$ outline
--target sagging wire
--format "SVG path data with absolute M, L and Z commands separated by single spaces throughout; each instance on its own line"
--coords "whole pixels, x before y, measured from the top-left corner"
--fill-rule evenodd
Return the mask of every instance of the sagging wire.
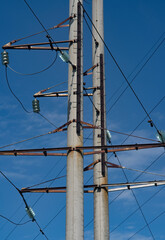
M 164 35 L 165 33 L 165 31 L 154 44 L 150 49 L 145 55 L 142 59 L 136 66 L 128 76 L 127 78 L 131 78 L 130 77 L 136 70 L 144 60 L 149 54 L 152 50 L 159 42 Z M 161 46 L 163 42 L 161 42 L 158 46 L 148 58 L 141 67 L 135 75 L 130 82 L 130 85 L 140 73 L 152 57 L 156 52 L 160 46 Z M 112 95 L 107 101 L 108 102 L 115 96 L 117 92 L 121 89 L 124 84 L 123 82 L 120 86 Z M 123 92 L 127 90 L 124 90 L 123 91 L 120 95 L 117 99 L 114 104 L 115 105 L 119 99 L 118 98 L 121 97 L 121 94 L 123 94 L 125 93 Z M 112 106 L 111 106 L 107 113 L 109 113 L 109 112 L 112 108 Z M 165 39 L 161 40 L 164 41 L 164 40 Z
M 43 179 L 47 177 L 54 169 L 59 163 L 62 157 L 61 157 L 58 162 L 54 164 L 54 165 L 50 170 L 45 176 Z M 41 194 L 33 204 L 32 207 L 34 207 L 39 201 L 43 196 L 44 194 L 45 193 Z M 7 240 L 10 235 L 14 232 L 17 227 L 16 225 L 15 228 L 12 229 L 5 239 L 6 240 Z M 58 177 L 61 172 L 62 172 L 64 168 L 62 168 L 62 170 L 57 174 L 56 179 Z M 25 215 L 20 219 L 19 223 L 27 216 Z M 50 183 L 49 187 L 50 187 L 52 183 Z M 18 208 L 19 209 L 21 206 Z
M 32 111 L 28 111 L 24 106 L 20 99 L 17 97 L 11 88 L 10 84 L 9 83 L 7 71 L 7 64 L 5 67 L 5 71 L 6 81 L 9 89 L 12 94 L 20 104 L 24 111 L 29 114 L 30 113 L 32 113 Z
M 165 211 L 163 211 L 158 215 L 153 219 L 153 220 L 149 222 L 149 226 L 151 224 L 160 217 L 165 214 Z M 132 239 L 135 235 L 143 230 L 147 225 L 144 226 L 136 232 L 130 237 L 129 236 L 128 240 Z
M 16 223 L 11 220 L 8 218 L 2 215 L 0 215 L 0 217 L 15 225 L 20 226 L 24 225 L 30 222 L 32 221 L 30 220 L 29 220 L 23 223 Z
M 139 74 L 143 69 L 145 66 L 156 52 L 163 43 L 164 43 L 165 39 L 165 37 L 160 43 L 158 46 L 151 55 L 150 57 L 149 55 L 149 57 L 144 64 L 132 79 L 130 82 L 131 85 L 132 83 Z M 127 90 L 129 86 L 125 87 L 125 88 L 118 97 L 113 104 L 109 109 L 107 112 L 107 114 L 110 112 L 119 100 L 126 91 Z
M 146 224 L 146 226 L 147 226 L 151 236 L 153 240 L 155 240 L 155 238 L 152 231 L 146 218 L 142 209 L 136 196 L 133 190 L 131 189 L 130 189 L 136 202 L 138 206 L 138 210 L 139 209 L 144 220 Z M 122 171 L 124 175 L 127 182 L 129 183 L 129 181 L 124 169 L 125 168 L 121 168 Z M 117 154 L 115 152 L 115 155 L 117 159 L 120 166 L 121 166 L 121 162 Z
M 32 73 L 23 73 L 19 72 L 14 69 L 9 65 L 8 66 L 10 70 L 20 75 L 25 76 L 30 76 L 39 74 L 46 71 L 52 67 L 55 63 L 57 59 L 57 53 L 56 51 L 56 55 L 53 61 L 49 66 L 45 68 L 40 71 Z
M 158 133 L 160 134 L 160 133 L 157 127 L 153 121 L 152 120 L 149 113 L 148 112 L 144 106 L 142 102 L 137 95 L 135 91 L 128 80 L 123 71 L 116 60 L 109 48 L 107 44 L 105 42 L 103 38 L 94 24 L 91 18 L 80 1 L 79 2 L 83 9 L 84 13 L 86 13 L 87 16 L 93 27 L 97 33 L 104 45 L 108 52 L 112 58 L 117 67 L 125 80 L 127 83 L 129 87 L 138 101 L 142 108 L 146 114 L 148 118 L 150 123 L 151 123 L 151 126 L 154 126 Z
M 33 211 L 29 206 L 22 193 L 10 179 L 1 171 L 0 170 L 0 174 L 14 187 L 21 197 L 25 205 L 25 208 L 29 216 L 32 220 L 31 221 L 36 223 L 39 228 L 40 231 L 44 236 L 47 240 L 49 239 L 47 237 L 39 225 L 35 218 L 35 215 Z
M 7 64 L 5 67 L 5 71 L 6 81 L 9 89 L 12 94 L 20 104 L 24 111 L 29 114 L 29 113 L 33 113 L 33 111 L 28 111 L 25 107 L 21 101 L 15 94 L 11 88 L 10 84 L 9 83 L 7 71 Z M 52 125 L 57 128 L 58 127 L 47 118 L 42 114 L 40 113 L 38 113 L 39 115 Z

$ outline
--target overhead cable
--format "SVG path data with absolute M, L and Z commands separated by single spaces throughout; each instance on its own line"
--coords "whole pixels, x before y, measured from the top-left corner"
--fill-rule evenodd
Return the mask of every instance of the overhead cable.
M 23 201 L 25 204 L 27 210 L 29 210 L 30 209 L 27 203 L 27 202 L 24 197 L 22 193 L 10 179 L 1 171 L 0 170 L 0 174 L 14 187 L 21 197 Z M 43 234 L 46 239 L 49 239 L 47 237 L 39 225 L 34 216 L 33 217 L 32 221 L 36 223 L 39 228 L 40 232 Z M 17 225 L 18 227 L 18 224 Z
M 156 220 L 160 217 L 165 214 L 165 211 L 163 211 L 158 215 L 153 219 L 153 220 L 148 223 L 150 225 Z M 135 235 L 143 230 L 147 225 L 146 225 L 141 228 L 130 237 L 129 236 L 128 240 L 132 239 Z
M 130 84 L 132 83 L 143 69 L 145 66 L 156 52 L 163 43 L 164 43 L 165 39 L 164 37 L 163 39 L 154 51 L 149 57 L 140 69 L 132 79 L 130 82 Z M 128 86 L 126 87 L 125 88 L 118 97 L 113 104 L 109 109 L 107 112 L 107 114 L 109 113 L 119 100 L 126 91 L 128 88 Z
M 165 32 L 163 32 L 163 33 L 149 50 L 141 60 L 135 67 L 132 71 L 128 76 L 127 78 L 131 78 L 130 77 L 142 63 L 149 54 L 156 46 L 160 41 L 165 34 Z M 140 73 L 147 63 L 152 57 L 154 55 L 155 51 L 154 51 L 145 62 L 138 72 L 136 74 L 130 83 L 132 83 L 135 79 L 139 73 Z M 112 99 L 121 88 L 122 87 L 124 83 L 123 82 L 120 86 L 112 95 L 107 101 L 107 102 Z M 159 45 L 158 48 L 160 47 Z M 158 50 L 157 48 L 156 51 Z
M 131 213 L 123 220 L 114 228 L 109 232 L 112 233 L 117 229 L 131 217 L 140 209 L 138 208 L 136 209 Z M 141 208 L 145 205 L 151 200 L 159 193 L 164 189 L 165 189 L 165 186 L 162 187 L 155 193 L 150 197 L 142 204 L 141 203 Z
M 9 65 L 8 64 L 9 69 L 16 73 L 20 75 L 26 76 L 30 76 L 39 74 L 43 72 L 44 72 L 52 67 L 55 63 L 57 59 L 57 53 L 56 51 L 56 55 L 52 63 L 47 67 L 40 71 L 32 73 L 23 73 L 19 72 L 14 69 Z
M 6 81 L 9 89 L 12 94 L 20 104 L 23 109 L 26 113 L 32 113 L 32 111 L 28 111 L 24 106 L 20 99 L 17 97 L 11 88 L 10 84 L 9 83 L 7 72 L 7 66 L 5 66 L 5 69 Z
M 20 226 L 24 225 L 30 222 L 32 221 L 30 220 L 29 220 L 23 223 L 16 223 L 11 220 L 8 218 L 2 215 L 0 215 L 0 217 L 15 225 Z
M 158 133 L 159 131 L 155 124 L 152 120 L 149 114 L 141 101 L 137 95 L 135 91 L 132 87 L 124 73 L 119 65 L 116 60 L 109 48 L 105 42 L 103 38 L 94 24 L 92 20 L 87 12 L 81 2 L 80 3 L 81 5 L 88 18 L 92 24 L 93 27 L 102 41 L 108 52 L 112 58 L 114 62 L 118 68 L 125 80 L 135 96 L 142 108 L 146 114 L 148 118 L 153 124 L 153 125 L 156 129 Z

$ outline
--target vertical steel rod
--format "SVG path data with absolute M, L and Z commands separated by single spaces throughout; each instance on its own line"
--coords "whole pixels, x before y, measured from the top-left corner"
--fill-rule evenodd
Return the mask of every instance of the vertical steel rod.
M 100 101 L 101 105 L 100 109 L 101 107 L 100 113 L 101 111 L 101 146 L 104 146 L 105 144 L 105 101 L 104 84 L 104 67 L 103 58 L 103 54 L 100 54 Z M 105 153 L 103 153 L 102 152 L 101 157 L 102 173 L 103 177 L 105 177 Z
M 80 129 L 81 113 L 81 96 L 82 98 L 81 89 L 81 14 L 82 10 L 80 2 L 78 2 L 78 11 L 77 16 L 78 14 L 77 25 L 77 56 L 77 134 L 80 135 Z
M 105 134 L 106 123 L 105 100 L 105 89 L 104 83 L 105 79 L 104 68 L 104 47 L 103 43 L 94 28 L 92 29 L 94 38 L 93 41 L 92 53 L 93 65 L 98 65 L 93 71 L 93 85 L 96 89 L 93 94 L 93 101 L 94 105 L 93 112 L 93 124 L 99 127 L 104 129 L 94 129 L 93 133 L 94 139 L 94 146 L 106 145 Z M 106 188 L 95 188 L 94 193 L 94 240 L 109 240 L 109 214 L 108 197 L 108 193 Z M 108 183 L 107 168 L 104 163 L 107 157 L 105 153 L 103 157 L 102 153 L 94 155 L 94 162 L 101 159 L 101 161 L 94 165 L 94 184 L 99 185 Z M 103 38 L 104 38 L 103 13 L 103 0 L 92 0 L 92 20 L 94 24 Z M 100 110 L 98 115 L 96 109 Z
M 69 35 L 69 39 L 76 39 L 79 41 L 70 44 L 69 49 L 70 60 L 72 64 L 76 66 L 76 69 L 69 63 L 68 84 L 68 121 L 78 118 L 79 124 L 83 119 L 83 77 L 82 54 L 82 9 L 78 0 L 70 0 L 70 11 L 69 15 L 75 17 L 70 20 Z M 83 184 L 83 152 L 79 150 L 72 150 L 68 151 L 67 158 L 67 179 L 66 202 L 66 240 L 84 240 L 84 210 L 83 203 L 84 199 Z M 68 127 L 67 136 L 67 146 L 74 147 L 79 146 L 83 146 L 83 130 L 80 124 L 77 125 L 77 121 L 73 121 Z M 78 94 L 73 94 L 76 92 Z

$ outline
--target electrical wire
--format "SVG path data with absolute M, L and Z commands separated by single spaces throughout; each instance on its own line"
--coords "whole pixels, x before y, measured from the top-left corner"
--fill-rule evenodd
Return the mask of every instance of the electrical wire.
M 64 178 L 67 176 L 65 175 L 63 176 L 57 177 L 43 182 L 36 184 L 25 188 L 23 189 L 27 189 L 35 187 L 46 183 L 54 181 L 59 179 Z
M 114 228 L 110 231 L 111 234 L 124 223 L 132 216 L 140 209 L 138 208 L 136 209 L 130 214 L 122 221 Z M 161 188 L 155 193 L 150 197 L 142 204 L 141 203 L 141 207 L 142 207 L 146 204 L 151 200 L 159 193 L 165 188 L 165 186 L 164 186 Z
M 24 106 L 20 99 L 18 98 L 12 90 L 9 83 L 7 71 L 7 66 L 5 66 L 5 71 L 6 81 L 9 89 L 12 94 L 20 104 L 25 112 L 28 113 L 32 113 L 32 111 L 28 111 Z
M 139 209 L 144 220 L 146 224 L 146 226 L 147 226 L 151 236 L 153 240 L 155 240 L 155 238 L 151 229 L 146 218 L 142 209 L 136 196 L 133 190 L 131 189 L 130 189 L 135 200 L 138 206 L 138 210 Z M 121 168 L 122 171 L 124 176 L 125 176 L 126 181 L 129 183 L 129 181 L 124 169 L 125 168 Z M 117 154 L 116 153 L 116 157 L 120 166 L 121 166 L 121 162 Z
M 129 170 L 143 173 L 152 175 L 157 176 L 165 177 L 165 175 L 156 173 L 148 172 L 136 169 L 129 168 L 125 167 L 121 167 L 127 170 Z
M 128 76 L 127 78 L 129 79 L 130 77 L 136 70 L 144 60 L 154 48 L 159 42 L 165 34 L 165 32 L 163 32 L 163 33 L 159 38 L 149 50 L 141 60 L 132 71 Z M 136 74 L 133 78 L 130 83 L 132 83 L 142 70 L 152 57 L 156 51 L 157 51 L 160 46 L 160 44 L 157 49 L 155 49 L 157 50 L 153 52 L 145 62 L 143 65 Z M 124 84 L 123 82 L 120 86 L 112 95 L 107 101 L 108 103 L 111 100 L 122 87 Z
M 4 148 L 18 144 L 28 141 L 35 139 L 40 137 L 45 136 L 49 134 L 52 134 L 54 132 L 52 131 L 50 132 L 46 132 L 48 133 L 38 135 L 30 138 L 26 139 L 13 143 L 5 145 L 0 147 L 0 149 Z
M 62 52 L 58 46 L 50 35 L 48 31 L 44 26 L 38 17 L 30 6 L 27 2 L 26 0 L 24 0 L 24 1 L 34 16 L 42 27 L 47 34 L 47 36 L 45 37 L 47 37 L 50 44 L 50 46 L 52 49 L 53 50 L 54 50 L 52 42 L 54 42 L 55 46 L 56 44 L 57 50 L 58 52 L 59 50 L 61 54 Z
M 39 74 L 43 72 L 44 72 L 52 67 L 55 63 L 57 59 L 57 51 L 56 54 L 55 58 L 51 64 L 47 67 L 40 71 L 32 73 L 22 73 L 15 70 L 11 67 L 8 65 L 9 69 L 16 73 L 20 75 L 26 76 L 30 76 Z
M 57 128 L 59 128 L 47 118 L 42 114 L 41 113 L 37 113 L 48 122 L 53 126 Z
M 0 170 L 0 174 L 14 187 L 21 197 L 23 201 L 24 202 L 27 209 L 29 209 L 29 207 L 26 200 L 25 199 L 22 193 L 10 179 L 1 171 Z M 36 223 L 39 228 L 41 233 L 45 236 L 46 239 L 48 239 L 44 232 L 43 231 L 34 217 L 33 217 L 32 221 Z M 20 223 L 18 223 L 17 226 L 20 226 L 18 224 Z
M 165 154 L 165 152 L 164 152 L 158 156 L 148 167 L 144 169 L 144 172 L 148 169 L 157 161 Z M 134 212 L 127 217 L 119 224 L 117 225 L 119 226 L 115 227 L 116 228 L 112 230 L 114 231 L 115 230 L 120 226 L 126 221 L 127 221 L 127 219 L 133 215 L 136 211 Z M 121 191 L 123 192 L 119 192 L 121 193 L 117 195 L 109 204 L 111 204 L 121 196 L 125 191 Z M 141 207 L 151 199 L 157 195 L 157 193 L 158 193 L 162 190 L 159 190 L 159 191 L 151 196 L 152 197 L 148 199 L 145 203 L 141 205 Z M 133 181 L 135 181 L 140 178 L 140 176 L 144 173 L 140 173 Z M 162 187 L 162 189 L 165 188 L 165 187 Z M 139 207 L 137 210 L 138 212 Z
M 89 99 L 96 111 L 97 115 L 99 115 L 99 111 L 96 107 L 93 101 L 88 94 L 87 90 L 84 88 L 85 91 Z
M 149 57 L 140 69 L 133 78 L 130 82 L 130 85 L 132 83 L 143 69 L 145 66 L 156 52 L 163 43 L 164 43 L 165 39 L 165 37 L 158 46 L 151 55 L 150 57 L 149 55 Z M 128 89 L 128 85 L 121 93 L 110 108 L 109 109 L 107 112 L 107 114 L 111 111 L 116 104 L 126 91 Z
M 59 163 L 61 159 L 58 159 L 60 160 L 56 163 L 54 165 L 50 170 L 45 176 L 43 179 L 44 179 L 53 171 L 56 166 L 57 168 L 57 166 Z M 14 232 L 17 227 L 16 225 L 16 227 L 12 229 L 5 239 L 6 240 L 7 240 L 10 235 Z M 21 205 L 22 206 L 18 207 L 14 214 L 13 213 L 12 218 L 15 214 L 16 212 L 17 214 L 18 210 L 23 206 Z M 41 199 L 43 195 L 40 195 L 40 196 L 34 204 L 34 205 Z M 19 223 L 28 215 L 25 214 L 21 219 L 19 222 Z M 33 208 L 33 205 L 32 206 Z
M 153 219 L 153 220 L 149 222 L 149 225 L 152 223 L 164 214 L 165 214 L 165 211 L 163 211 L 158 215 Z M 132 239 L 135 235 L 144 229 L 147 225 L 144 226 L 136 232 L 130 237 L 129 236 L 128 240 Z
M 0 217 L 15 225 L 20 226 L 24 225 L 30 222 L 31 222 L 33 221 L 29 220 L 23 223 L 16 223 L 11 220 L 8 218 L 2 215 L 0 215 Z
M 125 80 L 127 83 L 129 87 L 138 101 L 142 108 L 146 114 L 149 120 L 150 121 L 154 124 L 153 125 L 157 131 L 158 133 L 159 131 L 157 127 L 153 121 L 152 120 L 149 114 L 144 106 L 142 102 L 137 95 L 135 91 L 129 82 L 123 71 L 117 62 L 115 58 L 110 50 L 108 46 L 105 42 L 103 38 L 94 24 L 92 20 L 89 15 L 80 1 L 79 2 L 81 6 L 82 6 L 83 10 L 86 14 L 92 25 L 95 30 L 103 43 L 108 52 L 112 58 L 117 67 Z
M 44 193 L 42 193 L 33 204 L 32 207 L 34 207 L 41 199 L 44 195 Z M 62 157 L 61 157 L 59 161 L 55 164 L 53 168 L 51 168 L 47 175 L 46 176 L 46 177 L 50 174 L 60 161 Z M 7 240 L 10 235 L 14 232 L 17 227 L 16 225 L 15 228 L 10 231 L 10 232 L 5 239 L 6 240 Z M 64 166 L 56 176 L 56 179 L 66 167 L 66 163 Z M 19 222 L 19 223 L 24 219 L 26 215 L 24 215 Z M 49 187 L 53 184 L 53 180 L 49 185 L 48 187 Z
M 15 94 L 11 88 L 10 84 L 9 83 L 7 72 L 7 66 L 5 66 L 6 80 L 7 84 L 9 89 L 12 94 L 20 104 L 25 112 L 29 114 L 29 113 L 33 113 L 33 111 L 29 111 L 26 109 L 21 101 Z M 39 115 L 52 125 L 56 127 L 56 128 L 58 127 L 54 124 L 47 118 L 42 114 L 40 113 L 38 113 Z
M 55 218 L 66 208 L 66 205 L 64 205 L 57 213 L 48 223 L 44 228 L 44 230 L 48 227 Z M 38 234 L 32 239 L 34 240 L 38 238 L 39 234 Z

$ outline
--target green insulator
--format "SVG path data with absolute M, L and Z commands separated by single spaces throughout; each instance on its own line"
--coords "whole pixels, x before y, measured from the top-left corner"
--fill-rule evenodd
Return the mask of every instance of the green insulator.
M 161 143 L 165 143 L 165 131 L 160 130 L 159 132 L 158 130 L 158 134 L 157 132 L 156 136 L 159 142 L 160 140 Z
M 35 214 L 32 208 L 30 207 L 26 207 L 25 209 L 29 217 L 33 220 L 35 216 Z
M 3 66 L 4 65 L 8 65 L 9 64 L 9 60 L 8 53 L 5 51 L 1 53 L 2 61 Z
M 40 112 L 39 102 L 40 101 L 35 98 L 32 102 L 33 112 L 38 113 Z

